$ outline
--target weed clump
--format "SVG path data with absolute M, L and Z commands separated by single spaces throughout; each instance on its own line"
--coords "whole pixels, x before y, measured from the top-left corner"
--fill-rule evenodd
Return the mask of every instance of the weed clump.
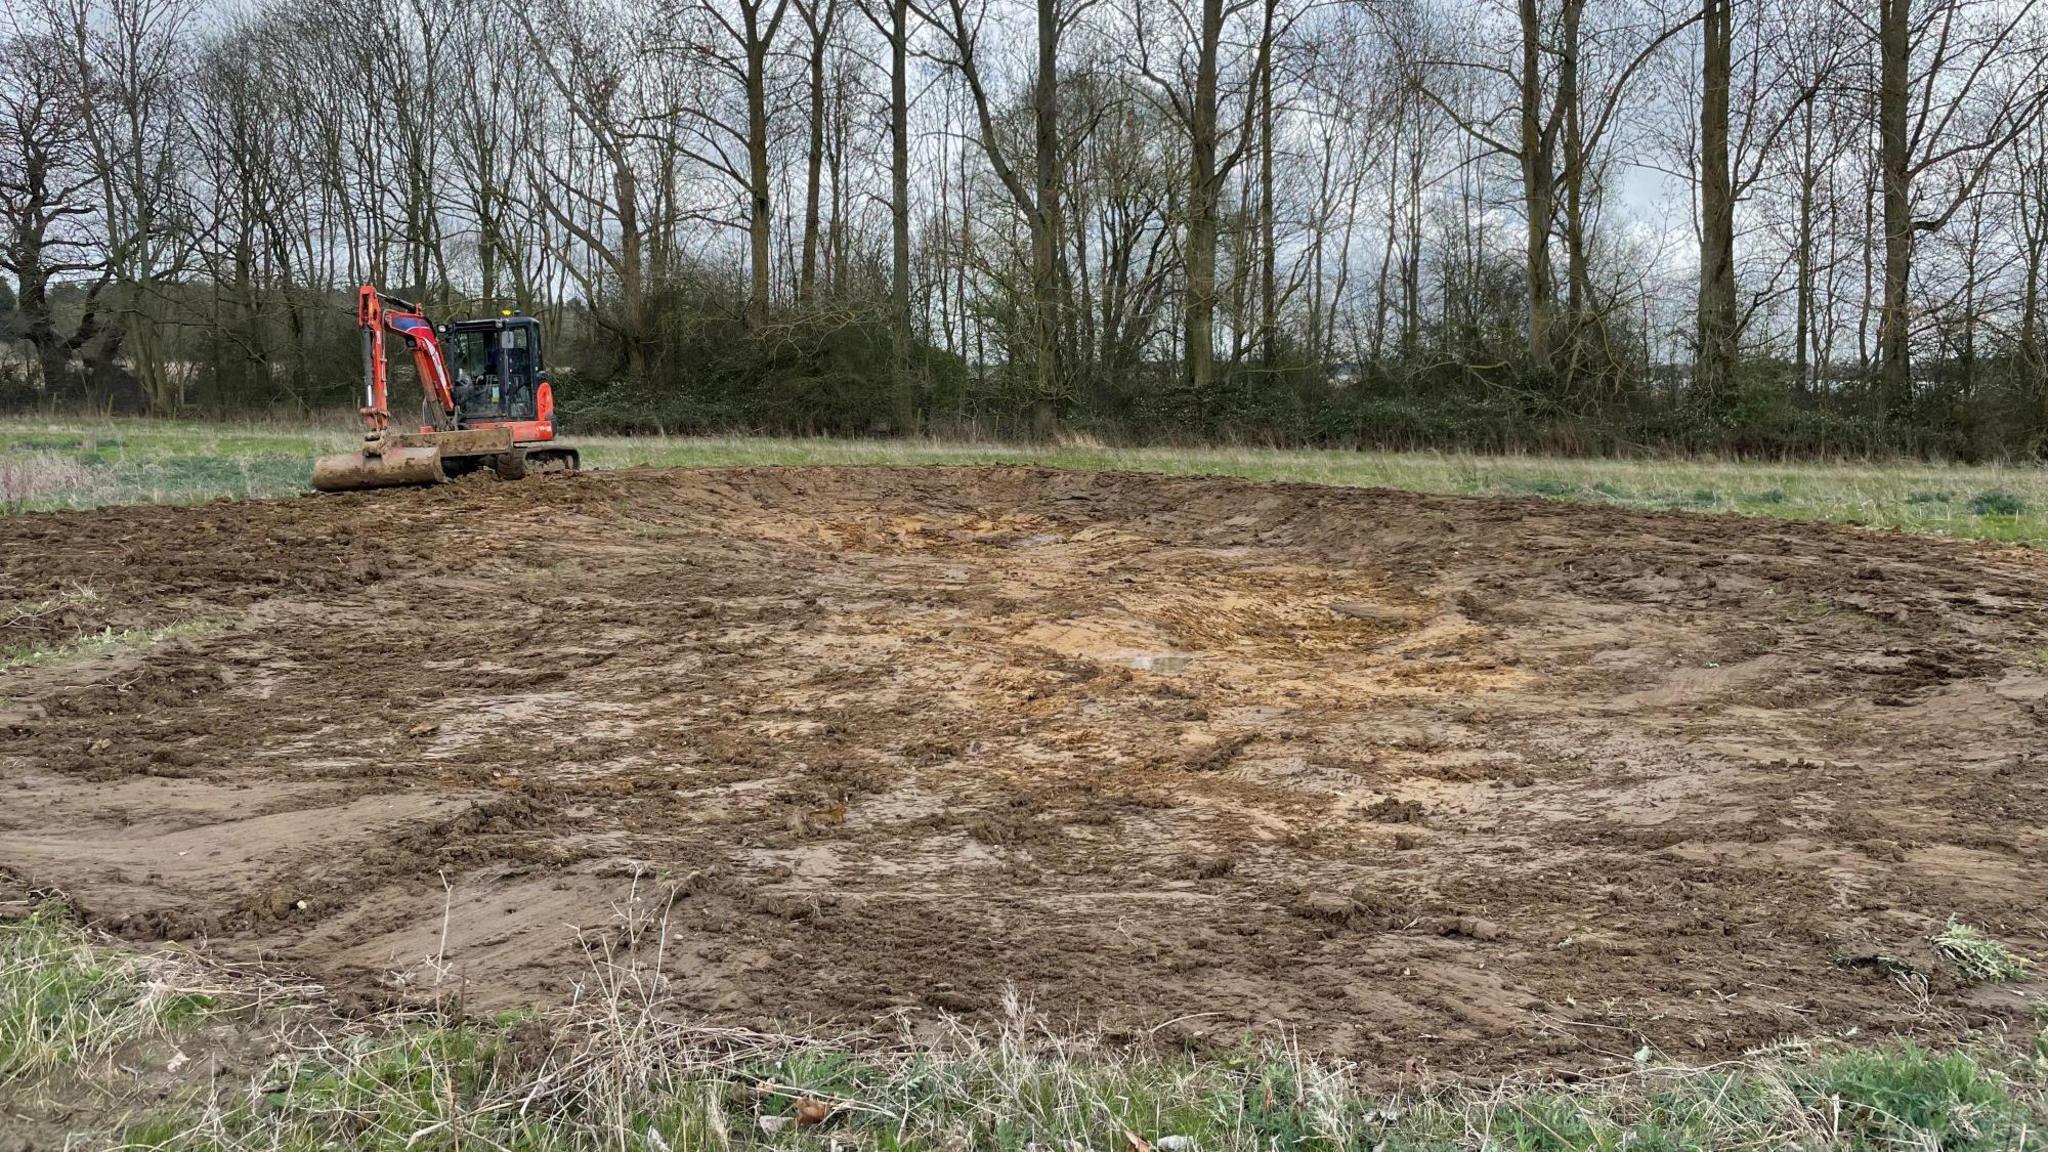
M 1555 498 L 1563 498 L 1575 495 L 1580 491 L 1579 486 L 1568 481 L 1552 478 L 1511 479 L 1504 485 L 1511 491 Z
M 1905 1041 L 1897 1047 L 1846 1051 L 1828 1060 L 1800 1086 L 1820 1103 L 1838 1105 L 1844 1128 L 1854 1134 L 1852 1148 L 1919 1147 L 1954 1152 L 2028 1147 L 2026 1117 L 2004 1082 L 1965 1052 L 1936 1055 Z
M 2027 962 L 2013 954 L 2003 943 L 1951 917 L 1943 931 L 1933 938 L 1936 952 L 1956 966 L 1967 979 L 1989 982 L 2009 981 L 2025 976 Z
M 1996 515 L 2017 516 L 2025 512 L 2027 507 L 2024 501 L 2017 496 L 2002 490 L 1991 490 L 1977 494 L 1971 499 L 1968 506 L 1972 513 L 1979 516 Z
M 62 1066 L 108 1060 L 120 1047 L 199 1017 L 214 1007 L 213 997 L 199 988 L 175 988 L 156 977 L 160 962 L 145 955 L 93 948 L 56 906 L 48 906 L 15 923 L 0 925 L 0 1088 Z

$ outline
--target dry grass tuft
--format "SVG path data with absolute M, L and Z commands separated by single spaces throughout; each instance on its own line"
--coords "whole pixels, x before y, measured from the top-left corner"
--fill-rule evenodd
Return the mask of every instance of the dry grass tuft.
M 89 488 L 92 478 L 90 471 L 74 458 L 50 452 L 31 452 L 17 455 L 0 455 L 0 508 L 16 513 L 33 502 L 55 495 Z
M 100 1075 L 112 1101 L 103 1140 L 128 1149 L 353 1149 L 652 1150 L 777 1148 L 939 1150 L 991 1148 L 1111 1152 L 1261 1152 L 1368 1149 L 1863 1149 L 1921 1147 L 1963 1152 L 2041 1148 L 2048 1043 L 1963 1046 L 1937 1054 L 1907 1045 L 1793 1044 L 1709 1067 L 1667 1066 L 1646 1050 L 1633 1068 L 1569 1085 L 1515 1078 L 1485 1088 L 1412 1082 L 1383 1093 L 1366 1087 L 1359 1068 L 1315 1059 L 1278 1040 L 1194 1056 L 1064 1034 L 1014 993 L 996 1029 L 942 1028 L 938 1034 L 822 1037 L 711 1027 L 676 1015 L 666 993 L 669 888 L 648 879 L 619 907 L 606 931 L 591 934 L 593 968 L 573 1003 L 554 1011 L 460 1020 L 442 1009 L 353 1022 L 318 1013 L 317 989 L 297 989 L 281 1004 L 277 987 L 180 957 L 111 950 L 50 915 L 0 926 L 0 1088 L 18 1089 L 54 1073 Z M 112 1055 L 154 1040 L 176 1068 L 200 1068 L 189 1051 L 220 1040 L 223 1021 L 233 1021 L 237 1043 L 275 1055 L 232 1076 L 187 1076 L 156 1105 L 121 1099 Z M 414 973 L 433 998 L 432 963 Z

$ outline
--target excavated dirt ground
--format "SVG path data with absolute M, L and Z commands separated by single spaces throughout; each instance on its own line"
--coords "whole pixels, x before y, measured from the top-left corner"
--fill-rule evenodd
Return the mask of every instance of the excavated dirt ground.
M 1293 1033 L 1311 1050 L 1397 1068 L 1458 1072 L 1600 1064 L 1649 1043 L 1676 1057 L 1710 1058 L 1781 1037 L 1996 1023 L 2042 987 L 1960 985 L 1928 943 L 1952 914 L 2032 952 L 2048 941 L 2048 556 L 2021 549 L 1769 521 L 1215 480 L 972 469 L 627 471 L 345 496 L 27 516 L 0 521 L 6 646 L 177 624 L 172 638 L 0 671 L 0 863 L 19 885 L 60 891 L 99 925 L 141 939 L 203 940 L 220 955 L 280 962 L 372 1000 L 418 992 L 439 960 L 473 1005 L 558 1000 L 655 947 L 679 1003 L 732 1023 L 847 1026 L 1000 1013 L 1009 986 L 1063 1023 L 1177 1043 L 1229 1043 L 1249 1030 Z

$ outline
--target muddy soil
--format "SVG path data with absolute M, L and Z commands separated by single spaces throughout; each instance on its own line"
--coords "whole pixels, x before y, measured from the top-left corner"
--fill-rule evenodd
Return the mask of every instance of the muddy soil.
M 2026 1013 L 2037 986 L 1963 986 L 1933 954 L 1928 938 L 1954 914 L 2032 953 L 2048 942 L 2048 557 L 2030 550 L 1772 521 L 1216 480 L 960 468 L 625 471 L 302 499 L 27 516 L 0 521 L 7 646 L 134 629 L 102 654 L 0 670 L 0 863 L 19 884 L 60 891 L 106 929 L 292 966 L 369 1002 L 457 986 L 472 1005 L 546 1002 L 595 990 L 659 953 L 663 987 L 684 1009 L 750 1025 L 860 1027 L 1000 1014 L 1009 988 L 1062 1023 L 1196 1046 L 1284 1030 L 1311 1050 L 1391 1068 L 1468 1072 L 1623 1060 L 1643 1045 L 1701 1060 L 1786 1037 L 1991 1024 Z

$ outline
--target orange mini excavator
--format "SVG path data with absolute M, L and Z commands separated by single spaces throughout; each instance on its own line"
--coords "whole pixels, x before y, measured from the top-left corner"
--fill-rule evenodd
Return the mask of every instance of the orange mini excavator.
M 333 491 L 434 484 L 487 467 L 502 479 L 519 479 L 532 472 L 577 470 L 581 461 L 576 449 L 557 445 L 552 386 L 542 358 L 542 331 L 536 318 L 508 313 L 494 318 L 455 321 L 436 327 L 418 305 L 380 292 L 367 283 L 358 290 L 358 323 L 362 339 L 366 404 L 361 410 L 368 429 L 361 451 L 317 458 L 311 482 L 316 490 Z M 425 394 L 419 432 L 392 429 L 388 406 L 384 338 L 387 330 L 401 336 L 409 347 Z

